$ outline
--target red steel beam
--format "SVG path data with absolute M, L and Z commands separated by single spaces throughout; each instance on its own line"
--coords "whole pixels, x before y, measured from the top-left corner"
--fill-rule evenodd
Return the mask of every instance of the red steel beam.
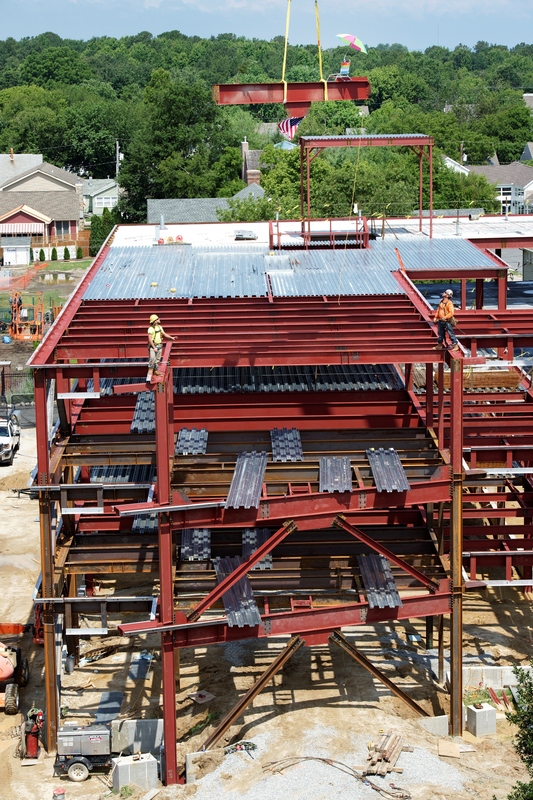
M 212 86 L 213 101 L 218 105 L 241 105 L 275 103 L 283 103 L 289 112 L 295 116 L 299 111 L 301 116 L 306 114 L 312 102 L 335 101 L 349 101 L 366 100 L 370 95 L 370 85 L 367 77 L 352 77 L 349 81 L 335 82 L 270 83 L 224 84 Z
M 229 575 L 224 579 L 198 604 L 188 616 L 189 621 L 194 621 L 200 618 L 202 614 L 216 602 L 236 583 L 250 571 L 253 567 L 257 563 L 292 532 L 296 530 L 297 528 L 294 522 L 291 520 L 286 522 L 240 565 Z
M 168 631 L 173 633 L 176 647 L 193 647 L 251 638 L 268 637 L 316 632 L 326 632 L 354 625 L 370 624 L 449 613 L 451 595 L 448 579 L 443 579 L 440 583 L 438 592 L 431 594 L 420 594 L 402 597 L 402 606 L 395 608 L 370 608 L 366 602 L 335 606 L 300 608 L 285 612 L 263 614 L 261 626 L 240 628 L 230 628 L 224 618 L 190 623 L 182 612 L 176 612 L 176 623 L 171 626 L 162 626 L 158 621 L 148 622 L 125 623 L 118 626 L 118 630 L 125 636 L 133 636 L 153 632 Z

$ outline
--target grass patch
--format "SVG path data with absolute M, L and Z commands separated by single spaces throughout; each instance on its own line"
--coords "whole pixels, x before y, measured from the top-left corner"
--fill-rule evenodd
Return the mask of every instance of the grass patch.
M 205 728 L 212 722 L 219 718 L 221 712 L 208 712 L 205 718 L 189 729 L 186 736 L 191 736 L 196 734 L 200 732 Z
M 65 261 L 51 262 L 48 267 L 41 269 L 39 274 L 59 272 L 65 272 L 77 270 L 83 270 L 88 268 L 92 264 L 93 260 L 91 257 L 86 259 Z

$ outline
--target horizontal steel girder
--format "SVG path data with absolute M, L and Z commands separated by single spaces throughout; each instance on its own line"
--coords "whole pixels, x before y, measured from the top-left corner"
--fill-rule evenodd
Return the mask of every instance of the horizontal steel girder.
M 131 636 L 152 632 L 173 631 L 175 647 L 193 647 L 251 638 L 299 634 L 305 637 L 305 633 L 326 632 L 354 625 L 373 624 L 390 620 L 397 620 L 449 613 L 450 609 L 451 593 L 449 589 L 449 582 L 446 578 L 440 582 L 439 591 L 431 594 L 402 597 L 402 606 L 396 608 L 370 609 L 367 603 L 360 603 L 335 606 L 307 608 L 267 615 L 262 615 L 262 625 L 252 627 L 230 628 L 225 619 L 202 621 L 189 623 L 181 612 L 176 612 L 176 624 L 169 626 L 161 626 L 157 623 L 143 622 L 119 625 L 118 628 L 122 635 Z
M 312 102 L 321 102 L 326 100 L 347 101 L 366 100 L 370 95 L 370 85 L 367 77 L 353 77 L 349 80 L 340 82 L 319 82 L 285 83 L 225 84 L 212 86 L 213 100 L 218 105 L 241 105 L 275 103 L 284 103 L 294 116 L 299 110 L 302 114 L 306 114 Z

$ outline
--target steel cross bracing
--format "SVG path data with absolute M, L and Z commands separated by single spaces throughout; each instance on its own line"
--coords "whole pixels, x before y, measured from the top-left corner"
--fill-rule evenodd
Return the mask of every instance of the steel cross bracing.
M 493 581 L 493 569 L 505 566 L 506 578 L 532 584 L 533 476 L 521 474 L 486 475 L 486 468 L 524 470 L 533 464 L 533 429 L 529 407 L 533 398 L 529 377 L 521 374 L 511 391 L 500 395 L 495 387 L 472 394 L 467 388 L 472 365 L 486 361 L 479 349 L 487 345 L 506 358 L 533 341 L 533 325 L 527 311 L 506 311 L 503 296 L 504 278 L 499 276 L 499 309 L 486 312 L 479 292 L 475 311 L 459 311 L 458 336 L 474 356 L 454 358 L 431 350 L 436 338 L 430 309 L 405 273 L 397 272 L 398 293 L 374 297 L 203 299 L 140 301 L 80 302 L 84 291 L 106 253 L 105 249 L 31 362 L 35 366 L 38 470 L 44 598 L 54 598 L 70 575 L 145 571 L 160 575 L 161 599 L 158 620 L 125 627 L 132 634 L 146 625 L 161 632 L 166 740 L 175 738 L 174 649 L 258 636 L 306 633 L 306 643 L 325 641 L 331 631 L 346 626 L 452 613 L 452 727 L 457 734 L 462 726 L 460 671 L 461 610 L 464 568 L 474 581 Z M 193 368 L 239 369 L 306 368 L 305 388 L 292 394 L 278 383 L 275 391 L 258 392 L 256 386 L 231 394 L 174 394 L 183 381 L 165 367 L 161 383 L 146 386 L 146 318 L 154 309 L 164 318 L 166 329 L 179 339 L 164 355 L 181 375 Z M 158 469 L 151 498 L 144 489 L 102 489 L 102 514 L 68 514 L 70 529 L 55 542 L 54 508 L 60 497 L 53 485 L 71 483 L 72 470 L 80 469 L 81 483 L 90 482 L 90 468 L 154 466 Z M 380 609 L 362 601 L 358 557 L 369 552 L 387 555 L 402 606 Z M 239 452 L 268 453 L 257 507 L 224 508 Z M 376 384 L 356 389 L 315 383 L 319 368 L 390 363 L 401 382 L 380 391 Z M 262 622 L 240 628 L 214 616 L 227 587 L 247 576 Z M 378 492 L 365 454 L 367 449 L 395 448 L 410 488 L 400 492 Z M 53 602 L 43 602 L 49 736 L 52 740 L 59 719 L 55 701 L 55 638 Z M 212 559 L 240 556 L 246 529 L 269 530 L 236 575 L 217 587 Z M 186 528 L 211 530 L 211 560 L 175 563 L 173 554 Z M 349 458 L 353 486 L 342 493 L 319 492 L 320 458 Z M 304 462 L 273 462 L 270 432 L 274 426 L 299 431 Z M 155 433 L 130 433 L 139 390 L 154 393 Z M 47 380 L 57 378 L 61 420 L 60 437 L 50 451 L 46 410 Z M 192 427 L 209 432 L 205 453 L 184 455 L 175 449 L 178 430 Z M 415 366 L 420 364 L 427 383 L 415 388 Z M 450 573 L 446 573 L 438 552 L 450 552 Z M 167 783 L 177 780 L 176 764 L 167 765 Z M 83 509 L 83 494 L 67 501 Z M 268 557 L 273 569 L 253 569 Z M 512 539 L 505 521 L 513 516 Z M 136 533 L 144 519 L 148 530 Z

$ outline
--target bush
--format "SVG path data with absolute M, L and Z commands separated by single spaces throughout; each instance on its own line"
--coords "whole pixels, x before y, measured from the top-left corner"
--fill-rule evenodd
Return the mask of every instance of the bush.
M 65 246 L 64 248 L 63 259 L 65 261 L 69 261 L 70 259 L 70 253 L 69 248 Z
M 44 262 L 45 260 L 45 256 L 44 249 L 41 248 L 39 252 L 39 260 L 40 262 Z
M 82 259 L 83 257 L 83 253 L 82 248 L 78 246 L 76 252 L 76 259 Z
M 57 261 L 58 259 L 57 249 L 54 247 L 52 248 L 51 257 L 51 261 Z
M 517 688 L 518 700 L 516 709 L 506 713 L 506 717 L 509 722 L 517 726 L 518 730 L 515 737 L 514 746 L 520 758 L 525 765 L 530 775 L 533 777 L 533 672 L 527 672 L 522 668 L 515 666 L 513 672 L 517 679 L 518 689 Z M 509 800 L 533 800 L 533 782 L 525 783 L 518 782 L 509 796 Z M 530 664 L 533 666 L 533 659 Z
M 32 262 L 36 259 L 34 259 L 34 253 L 33 248 L 30 247 L 30 263 L 34 263 Z

